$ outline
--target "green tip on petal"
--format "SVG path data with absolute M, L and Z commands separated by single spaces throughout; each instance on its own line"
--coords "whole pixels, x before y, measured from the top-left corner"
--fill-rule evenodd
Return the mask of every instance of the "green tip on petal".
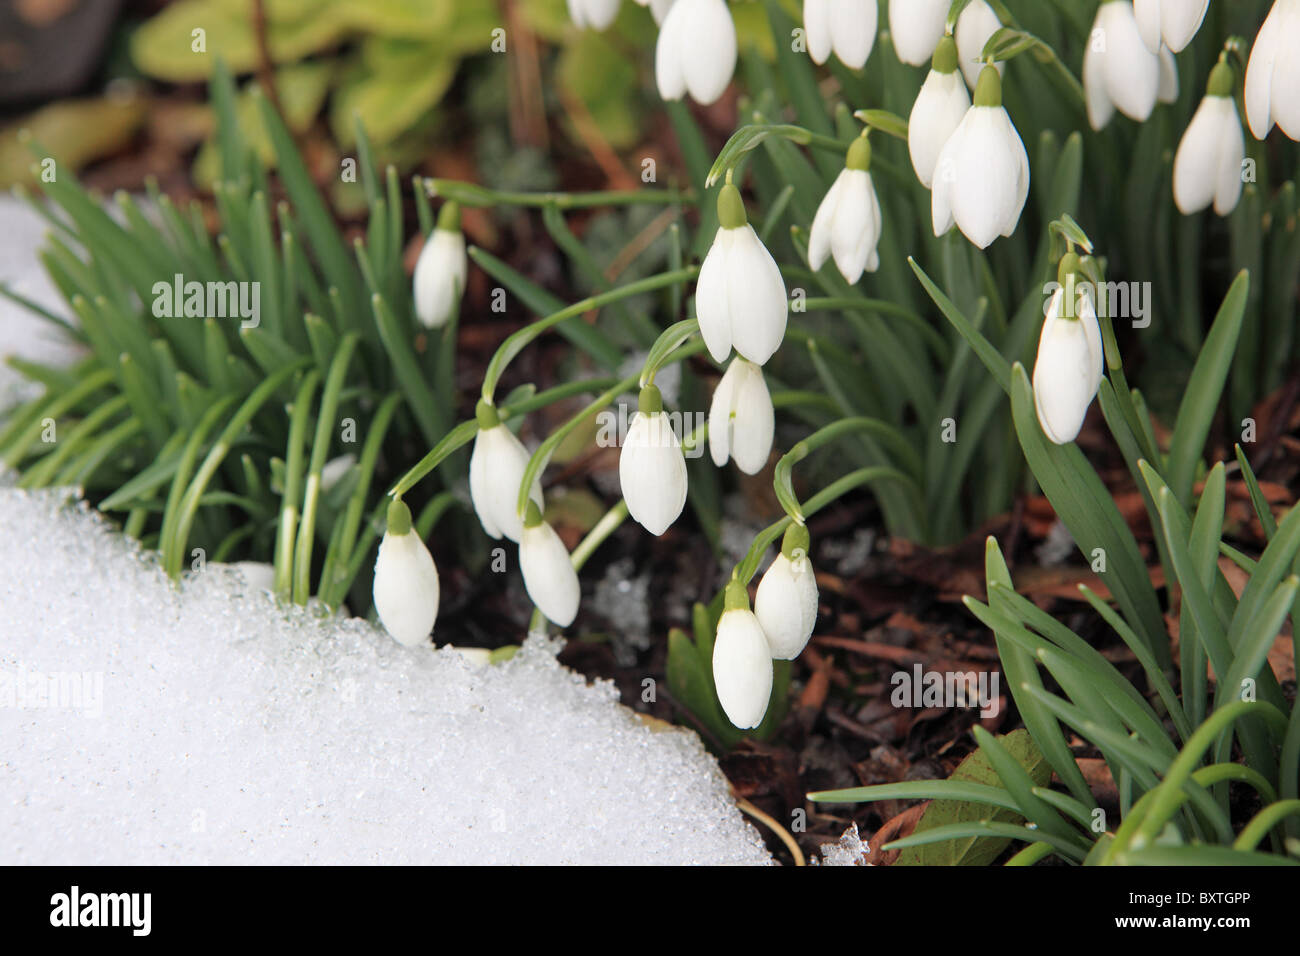
M 718 215 L 720 226 L 726 229 L 734 229 L 742 227 L 747 224 L 747 217 L 743 200 L 739 190 L 736 186 L 729 182 L 720 189 L 717 203 Z
M 810 536 L 806 526 L 793 521 L 785 532 L 782 543 L 781 552 L 787 559 L 792 560 L 799 556 L 807 556 L 810 546 Z
M 541 524 L 543 520 L 542 514 L 540 509 L 535 501 L 530 499 L 528 503 L 523 522 L 524 528 L 532 528 Z
M 660 389 L 651 383 L 641 388 L 638 401 L 638 409 L 642 414 L 651 415 L 663 412 L 663 403 Z
M 958 68 L 959 63 L 957 46 L 952 35 L 948 34 L 941 38 L 933 54 L 931 66 L 933 71 L 942 74 L 953 74 Z
M 437 228 L 444 231 L 459 232 L 461 227 L 461 220 L 459 204 L 454 201 L 446 201 L 440 210 L 437 223 Z
M 739 579 L 733 577 L 726 586 L 724 601 L 724 611 L 741 610 L 749 610 L 750 606 L 747 588 Z
M 998 107 L 1002 105 L 1002 90 L 1001 77 L 996 67 L 990 64 L 983 67 L 981 71 L 976 85 L 973 106 L 992 107 Z
M 476 407 L 476 419 L 480 430 L 486 430 L 494 427 L 500 423 L 500 417 L 496 408 L 484 399 L 480 399 Z
M 1208 81 L 1206 95 L 1216 97 L 1231 97 L 1233 93 L 1234 81 L 1234 73 L 1231 67 L 1225 59 L 1221 59 L 1211 71 Z
M 395 498 L 390 503 L 387 512 L 387 533 L 396 537 L 410 533 L 412 529 L 412 517 L 408 506 L 399 498 Z
M 1058 268 L 1058 283 L 1063 287 L 1067 285 L 1067 279 L 1072 276 L 1077 277 L 1071 281 L 1076 281 L 1081 268 L 1081 261 L 1079 256 L 1072 251 L 1067 251 L 1061 258 Z
M 847 152 L 845 165 L 849 170 L 869 171 L 872 153 L 872 149 L 866 136 L 859 136 L 851 145 Z

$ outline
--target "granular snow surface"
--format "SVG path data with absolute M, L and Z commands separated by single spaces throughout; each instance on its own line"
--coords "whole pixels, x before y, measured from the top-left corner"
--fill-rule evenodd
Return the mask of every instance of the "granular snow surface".
M 514 660 L 498 666 L 474 665 L 452 650 L 404 649 L 364 620 L 323 619 L 307 610 L 281 608 L 235 571 L 212 566 L 173 588 L 156 564 L 67 494 L 0 489 L 0 864 L 335 863 L 596 864 L 771 863 L 757 831 L 737 812 L 717 763 L 688 731 L 652 731 L 620 705 L 612 685 L 589 683 L 557 662 L 555 642 L 531 637 Z

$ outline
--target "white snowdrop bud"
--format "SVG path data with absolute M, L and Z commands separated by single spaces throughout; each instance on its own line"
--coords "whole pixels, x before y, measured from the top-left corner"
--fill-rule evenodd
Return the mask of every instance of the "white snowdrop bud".
M 729 458 L 733 459 L 742 472 L 753 475 L 761 471 L 768 461 L 774 439 L 774 408 L 760 367 L 740 356 L 732 361 L 715 390 L 711 403 L 708 421 L 708 441 L 711 458 L 718 467 L 724 466 Z
M 437 226 L 425 242 L 414 270 L 413 289 L 416 317 L 425 328 L 442 327 L 458 309 L 465 286 L 467 273 L 467 258 L 464 238 L 460 230 L 460 217 L 458 204 L 448 201 L 440 212 Z
M 780 553 L 765 573 L 757 589 L 754 605 L 755 615 L 767 639 L 773 659 L 792 660 L 800 654 L 810 639 L 816 622 L 818 607 L 818 590 L 808 553 L 810 541 L 806 526 L 792 523 L 786 532 Z
M 607 29 L 616 18 L 621 0 L 567 0 L 569 12 L 574 24 L 580 28 L 590 28 L 600 31 Z
M 469 480 L 472 504 L 485 532 L 496 540 L 504 536 L 513 541 L 520 541 L 522 525 L 517 508 L 519 491 L 530 456 L 520 441 L 501 421 L 495 408 L 481 399 L 476 411 L 479 428 L 471 455 Z M 540 507 L 543 503 L 540 480 L 535 478 L 529 496 Z
M 631 517 L 653 535 L 661 535 L 680 515 L 687 497 L 687 470 L 680 442 L 662 405 L 662 397 L 657 386 L 648 385 L 641 390 L 638 412 L 629 429 L 620 453 L 619 468 L 621 487 Z
M 815 64 L 825 64 L 832 50 L 841 62 L 852 69 L 860 69 L 865 65 L 874 45 L 878 13 L 875 0 L 803 0 L 803 17 L 808 51 Z
M 946 19 L 952 0 L 889 0 L 889 24 L 892 41 L 900 61 L 915 66 L 920 66 L 930 59 L 940 38 L 944 35 Z
M 734 22 L 724 0 L 675 0 L 663 21 L 656 46 L 655 67 L 657 85 L 663 100 L 677 100 L 689 93 L 696 102 L 705 105 L 715 102 L 725 90 L 733 75 L 737 56 L 737 42 Z
M 918 179 L 927 188 L 931 187 L 940 152 L 967 113 L 971 105 L 970 97 L 958 67 L 958 52 L 954 39 L 949 35 L 940 40 L 933 57 L 931 69 L 916 98 L 908 122 L 908 141 L 910 157 Z
M 374 572 L 373 597 L 376 612 L 385 629 L 397 642 L 409 647 L 426 643 L 436 620 L 440 597 L 439 577 L 432 556 L 412 526 L 410 509 L 398 498 L 389 504 L 386 532 L 380 543 Z
M 720 225 L 712 245 L 702 264 L 697 281 L 696 306 L 701 335 L 714 361 L 724 362 L 733 346 L 740 355 L 760 365 L 765 364 L 783 341 L 788 317 L 788 304 L 784 282 L 773 258 L 748 222 L 739 190 L 728 181 L 720 190 L 717 204 Z
M 959 15 L 955 29 L 955 40 L 959 54 L 959 61 L 966 83 L 972 90 L 976 87 L 982 67 L 981 54 L 988 41 L 1002 25 L 997 15 L 985 0 L 972 0 Z M 1000 74 L 1004 71 L 1004 63 L 994 63 Z
M 542 519 L 540 508 L 535 502 L 529 501 L 519 546 L 519 561 L 527 593 L 534 603 L 551 622 L 561 627 L 568 627 L 575 619 L 580 600 L 580 584 L 569 554 L 559 536 L 549 524 Z
M 875 272 L 879 265 L 877 249 L 881 233 L 881 212 L 869 169 L 872 149 L 865 137 L 860 137 L 849 147 L 845 168 L 837 177 L 819 206 L 811 227 L 809 243 L 809 263 L 814 270 L 819 270 L 832 255 L 839 271 L 850 284 L 856 283 L 864 271 Z
M 1224 217 L 1235 208 L 1242 191 L 1241 167 L 1245 158 L 1245 142 L 1233 94 L 1233 70 L 1222 57 L 1211 73 L 1206 93 L 1180 141 L 1175 157 L 1173 173 L 1173 192 L 1176 204 L 1182 214 L 1191 214 L 1213 204 L 1216 213 Z
M 639 5 L 650 8 L 653 17 L 656 24 L 662 24 L 667 13 L 673 4 L 674 0 L 635 0 Z
M 1135 121 L 1144 122 L 1150 115 L 1155 105 L 1160 87 L 1161 58 L 1149 49 L 1141 38 L 1130 0 L 1104 0 L 1096 15 L 1083 61 L 1083 80 L 1088 118 L 1093 130 L 1099 130 L 1108 124 L 1116 109 Z
M 987 248 L 999 235 L 1009 236 L 1014 232 L 1027 198 L 1030 175 L 1027 155 L 1022 141 L 1001 103 L 1001 78 L 996 69 L 986 65 L 977 84 L 973 104 L 941 150 L 936 164 L 932 188 L 932 225 L 936 236 L 943 235 L 955 224 L 970 241 L 981 248 Z
M 1180 52 L 1191 42 L 1201 25 L 1208 8 L 1209 0 L 1133 0 L 1135 19 L 1144 43 L 1151 52 L 1159 52 L 1162 43 L 1175 53 Z
M 1071 252 L 1062 258 L 1060 270 L 1060 288 L 1054 293 L 1042 328 L 1032 381 L 1036 410 L 1041 427 L 1048 438 L 1056 444 L 1067 444 L 1077 437 L 1102 376 L 1104 359 L 1099 324 L 1091 298 L 1075 281 L 1079 258 Z
M 321 469 L 320 487 L 323 492 L 329 492 L 342 481 L 357 462 L 356 456 L 351 453 L 345 453 L 326 462 Z
M 756 728 L 763 720 L 771 695 L 773 680 L 772 658 L 765 635 L 756 617 L 750 610 L 745 585 L 733 578 L 727 585 L 724 612 L 720 617 L 716 633 L 712 662 L 714 679 L 719 701 L 732 724 L 742 729 Z
M 1300 23 L 1300 0 L 1275 0 L 1252 46 L 1244 83 L 1244 101 L 1247 118 L 1252 134 L 1258 139 L 1265 139 L 1275 122 L 1290 139 L 1300 141 Z

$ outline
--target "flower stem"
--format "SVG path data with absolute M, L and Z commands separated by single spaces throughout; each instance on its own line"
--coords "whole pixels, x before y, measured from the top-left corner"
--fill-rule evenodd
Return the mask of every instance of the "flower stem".
M 450 179 L 428 178 L 422 181 L 429 196 L 453 200 L 464 206 L 483 207 L 498 205 L 541 207 L 552 205 L 560 209 L 586 208 L 625 205 L 695 203 L 693 193 L 660 189 L 599 191 L 566 193 L 556 192 L 532 192 L 495 190 L 475 184 Z

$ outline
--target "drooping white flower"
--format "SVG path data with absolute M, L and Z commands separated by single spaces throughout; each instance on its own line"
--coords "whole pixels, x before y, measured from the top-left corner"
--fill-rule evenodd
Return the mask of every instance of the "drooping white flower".
M 680 441 L 667 414 L 663 411 L 661 394 L 655 385 L 649 385 L 641 390 L 638 412 L 632 422 L 620 452 L 619 469 L 621 488 L 630 516 L 653 535 L 661 535 L 680 515 L 687 497 L 687 471 Z
M 460 230 L 459 208 L 455 202 L 447 202 L 440 212 L 437 226 L 425 243 L 418 258 L 413 277 L 413 292 L 416 316 L 424 328 L 442 327 L 458 309 L 465 286 L 467 273 L 467 258 L 464 238 Z
M 561 627 L 567 627 L 575 619 L 580 600 L 580 584 L 568 551 L 554 529 L 542 519 L 540 507 L 530 500 L 519 545 L 519 561 L 527 593 L 534 603 L 550 621 Z
M 946 19 L 952 0 L 889 0 L 889 22 L 891 38 L 899 59 L 903 62 L 915 66 L 921 65 L 930 59 L 940 38 L 944 35 Z
M 733 20 L 724 0 L 676 0 L 664 18 L 656 45 L 655 66 L 657 85 L 663 100 L 678 100 L 688 93 L 697 102 L 705 106 L 716 101 L 730 83 L 737 57 L 737 41 Z
M 1209 0 L 1133 0 L 1135 18 L 1143 41 L 1151 52 L 1159 52 L 1162 43 L 1175 53 L 1181 52 L 1192 40 L 1202 24 L 1209 5 Z
M 981 54 L 988 41 L 1002 25 L 997 15 L 985 0 L 970 0 L 969 4 L 964 8 L 958 18 L 954 34 L 959 56 L 960 65 L 967 85 L 973 90 L 977 83 L 982 67 Z M 1004 64 L 1000 62 L 995 64 L 1000 74 L 1004 71 Z
M 1233 72 L 1222 58 L 1211 73 L 1207 91 L 1180 141 L 1175 157 L 1173 172 L 1173 195 L 1180 212 L 1186 215 L 1202 210 L 1213 203 L 1216 214 L 1224 217 L 1235 208 L 1242 191 L 1242 167 L 1245 157 L 1245 141 L 1233 94 Z
M 1091 298 L 1081 286 L 1073 288 L 1070 258 L 1077 264 L 1077 258 L 1069 253 L 1062 259 L 1061 287 L 1053 294 L 1042 329 L 1032 378 L 1035 406 L 1040 424 L 1047 437 L 1056 444 L 1067 444 L 1076 438 L 1101 380 L 1104 360 L 1099 324 Z M 1071 315 L 1065 311 L 1072 302 Z
M 845 169 L 840 172 L 820 204 L 811 226 L 809 242 L 809 263 L 814 270 L 819 270 L 831 255 L 847 283 L 856 284 L 864 270 L 875 272 L 879 265 L 877 249 L 881 234 L 881 212 L 873 182 L 869 171 L 871 148 L 865 137 L 858 137 L 849 149 Z
M 436 620 L 440 597 L 439 577 L 432 556 L 413 527 L 409 508 L 398 498 L 389 504 L 386 532 L 380 543 L 374 571 L 373 598 L 377 614 L 386 631 L 398 642 L 409 647 L 426 643 Z
M 740 356 L 732 361 L 715 390 L 711 403 L 708 421 L 708 441 L 711 458 L 718 467 L 724 466 L 730 456 L 743 473 L 753 475 L 761 471 L 768 461 L 774 439 L 774 407 L 760 367 Z
M 931 187 L 940 151 L 964 118 L 971 105 L 970 95 L 958 69 L 958 53 L 954 39 L 949 35 L 940 40 L 933 57 L 931 69 L 918 94 L 908 119 L 908 145 L 913 166 L 918 178 L 927 188 Z
M 617 17 L 620 0 L 567 0 L 570 17 L 578 28 L 589 28 L 601 31 L 607 29 Z
M 786 533 L 780 552 L 761 580 L 755 596 L 754 613 L 767 639 L 773 659 L 791 660 L 798 656 L 809 641 L 816 621 L 818 608 L 818 590 L 813 569 L 808 555 L 809 537 L 806 527 L 792 523 Z
M 719 191 L 718 212 L 720 225 L 712 245 L 701 267 L 697 281 L 696 306 L 701 335 L 712 357 L 719 363 L 725 360 L 733 347 L 741 355 L 760 365 L 765 364 L 783 341 L 788 315 L 788 304 L 785 285 L 775 261 L 747 220 L 739 190 L 729 182 Z
M 471 456 L 469 478 L 471 498 L 476 513 L 486 533 L 497 540 L 503 536 L 519 542 L 522 526 L 517 507 L 519 491 L 530 456 L 520 441 L 499 418 L 495 408 L 480 400 L 477 412 L 479 427 Z M 543 501 L 539 478 L 535 479 L 529 497 L 541 507 Z
M 1149 117 L 1155 105 L 1160 87 L 1161 60 L 1159 55 L 1148 49 L 1142 38 L 1129 0 L 1104 0 L 1096 15 L 1083 62 L 1083 80 L 1089 121 L 1094 130 L 1100 130 L 1109 122 L 1116 108 L 1131 119 L 1142 123 Z
M 878 13 L 875 0 L 803 0 L 803 15 L 808 51 L 815 64 L 825 64 L 832 50 L 842 63 L 854 69 L 860 69 L 865 65 L 874 45 Z
M 941 236 L 955 224 L 970 241 L 981 248 L 987 248 L 999 235 L 1011 236 L 1027 199 L 1030 175 L 1027 155 L 1022 141 L 1001 103 L 1001 79 L 996 69 L 986 65 L 976 86 L 974 103 L 939 153 L 932 185 L 932 223 L 935 236 Z
M 1300 0 L 1275 0 L 1252 46 L 1244 83 L 1244 101 L 1247 119 L 1252 133 L 1257 139 L 1265 139 L 1275 122 L 1290 139 L 1300 141 Z
M 662 24 L 667 13 L 673 4 L 674 0 L 635 0 L 638 4 L 644 7 L 649 7 L 656 24 Z
M 727 584 L 725 609 L 719 620 L 716 633 L 712 661 L 714 681 L 720 703 L 729 720 L 738 728 L 751 729 L 760 725 L 767 710 L 773 683 L 772 656 L 764 633 L 755 615 L 751 612 L 745 586 L 735 579 Z

